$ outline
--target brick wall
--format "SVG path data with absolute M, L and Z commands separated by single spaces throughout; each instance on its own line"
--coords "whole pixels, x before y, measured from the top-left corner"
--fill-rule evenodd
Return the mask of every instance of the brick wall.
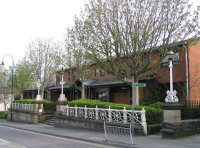
M 193 45 L 190 46 L 188 55 L 189 71 L 189 82 L 190 86 L 189 84 L 190 94 L 190 100 L 200 100 L 200 42 L 197 42 L 197 44 Z

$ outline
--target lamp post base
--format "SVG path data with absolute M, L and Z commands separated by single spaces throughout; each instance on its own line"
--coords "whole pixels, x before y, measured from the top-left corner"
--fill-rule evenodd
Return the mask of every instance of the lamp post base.
M 40 95 L 37 95 L 36 99 L 34 100 L 38 101 L 42 101 L 42 99 Z
M 67 97 L 66 99 L 65 94 L 60 94 L 60 98 L 59 96 L 58 101 L 67 101 Z

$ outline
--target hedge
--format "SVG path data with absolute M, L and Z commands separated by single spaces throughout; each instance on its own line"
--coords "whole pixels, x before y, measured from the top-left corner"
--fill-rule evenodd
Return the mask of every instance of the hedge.
M 99 108 L 103 108 L 108 109 L 110 105 L 111 110 L 112 109 L 124 109 L 125 106 L 127 110 L 132 110 L 132 105 L 122 104 L 113 103 L 107 102 L 102 102 L 98 100 L 80 99 L 78 100 L 74 100 L 69 102 L 68 105 L 72 107 L 75 107 L 73 106 L 77 105 L 77 107 L 85 107 L 85 105 L 89 108 L 96 108 L 96 105 Z M 135 106 L 134 109 L 137 110 L 142 110 L 143 107 L 146 111 L 146 118 L 147 124 L 157 124 L 162 122 L 163 120 L 163 110 L 161 109 L 159 109 L 158 104 L 160 103 L 158 103 L 154 105 L 151 106 L 155 106 L 153 107 L 149 106 Z M 154 108 L 156 107 L 157 105 L 157 108 Z
M 35 100 L 36 99 L 25 99 L 23 100 L 14 100 L 13 102 L 27 104 L 33 104 Z
M 43 102 L 44 111 L 49 112 L 55 112 L 56 110 L 56 103 L 54 102 L 48 101 L 48 99 L 44 99 L 42 100 Z M 29 104 L 33 104 L 35 100 L 36 99 L 26 99 L 22 100 L 14 100 L 13 102 L 21 103 L 26 104 L 24 103 L 28 104 L 31 103 Z
M 8 111 L 0 111 L 0 119 L 7 119 Z

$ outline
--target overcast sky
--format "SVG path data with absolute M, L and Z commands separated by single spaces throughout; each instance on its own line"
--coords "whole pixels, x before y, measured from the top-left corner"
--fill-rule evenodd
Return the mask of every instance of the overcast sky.
M 75 14 L 78 15 L 80 14 L 81 8 L 84 8 L 84 4 L 88 0 L 0 0 L 0 64 L 4 55 L 9 54 L 13 56 L 15 64 L 23 57 L 25 52 L 27 51 L 27 47 L 30 42 L 38 37 L 53 37 L 57 41 L 62 41 L 63 37 L 66 32 L 66 28 L 73 25 L 73 19 Z M 4 61 L 6 67 L 12 65 L 12 58 L 8 56 L 5 56 Z M 195 2 L 195 5 L 200 5 L 199 0 L 191 0 Z
M 0 0 L 0 64 L 4 55 L 9 54 L 13 56 L 15 64 L 23 57 L 25 52 L 27 51 L 27 47 L 31 40 L 35 40 L 38 37 L 52 37 L 56 40 L 61 41 L 63 38 L 63 36 L 66 32 L 66 28 L 73 25 L 73 19 L 75 14 L 79 16 L 81 8 L 84 8 L 84 4 L 88 0 Z M 12 66 L 12 58 L 6 55 L 3 61 L 6 65 Z

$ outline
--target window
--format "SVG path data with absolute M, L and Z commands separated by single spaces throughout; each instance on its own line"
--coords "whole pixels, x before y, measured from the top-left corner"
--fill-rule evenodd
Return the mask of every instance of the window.
M 75 79 L 75 72 L 68 72 L 68 80 L 72 80 Z
M 68 72 L 68 80 L 72 80 L 71 73 L 72 72 Z
M 97 68 L 95 70 L 95 76 L 98 77 L 100 76 L 100 70 L 101 69 Z
M 100 76 L 104 76 L 105 74 L 105 72 L 102 68 L 100 71 Z
M 150 60 L 150 58 L 149 57 L 145 57 L 143 60 L 143 65 L 145 66 L 149 64 Z
M 180 60 L 180 56 L 179 52 L 175 52 L 175 54 L 172 60 L 173 65 L 178 65 Z M 163 67 L 167 67 L 168 65 L 168 60 L 170 60 L 166 57 L 165 57 L 162 62 L 161 65 Z
M 62 76 L 58 76 L 58 81 L 59 83 L 62 79 Z

